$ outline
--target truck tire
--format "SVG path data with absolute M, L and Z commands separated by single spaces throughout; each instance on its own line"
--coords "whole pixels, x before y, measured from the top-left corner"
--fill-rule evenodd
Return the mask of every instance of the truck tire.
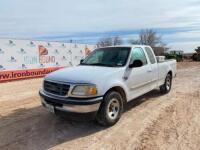
M 96 119 L 97 123 L 98 123 L 103 126 L 111 126 L 118 122 L 118 121 L 120 118 L 123 111 L 123 102 L 122 97 L 119 93 L 114 91 L 109 91 L 104 97 L 104 99 L 97 114 Z
M 166 77 L 165 82 L 161 87 L 160 85 L 160 91 L 162 94 L 166 94 L 170 92 L 172 83 L 172 76 L 169 72 Z

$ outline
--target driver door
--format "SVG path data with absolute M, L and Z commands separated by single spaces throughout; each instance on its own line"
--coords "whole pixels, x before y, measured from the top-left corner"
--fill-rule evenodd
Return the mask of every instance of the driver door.
M 131 54 L 130 63 L 134 62 L 134 60 L 140 60 L 143 62 L 143 66 L 135 68 L 129 68 L 127 69 L 128 73 L 128 78 L 126 82 L 129 90 L 129 99 L 133 99 L 137 97 L 146 93 L 151 90 L 151 86 L 149 83 L 151 80 L 151 75 L 149 72 L 149 67 L 150 67 L 143 49 L 140 47 L 138 47 L 133 49 Z

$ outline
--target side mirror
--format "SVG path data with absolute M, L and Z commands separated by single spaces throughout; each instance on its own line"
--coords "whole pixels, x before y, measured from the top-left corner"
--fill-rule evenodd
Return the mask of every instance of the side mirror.
M 81 65 L 82 63 L 84 60 L 85 59 L 81 59 L 80 62 Z
M 129 64 L 129 68 L 135 68 L 142 67 L 143 66 L 143 62 L 140 60 L 135 60 L 133 63 Z

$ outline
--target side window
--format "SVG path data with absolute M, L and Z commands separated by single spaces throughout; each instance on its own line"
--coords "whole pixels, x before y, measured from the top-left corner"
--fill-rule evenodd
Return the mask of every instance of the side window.
M 135 60 L 140 60 L 144 63 L 142 64 L 145 65 L 147 64 L 147 60 L 143 50 L 142 48 L 134 48 L 131 55 L 131 62 L 133 62 Z
M 156 62 L 154 55 L 152 51 L 149 47 L 145 47 L 145 49 L 150 60 L 151 64 L 155 64 Z

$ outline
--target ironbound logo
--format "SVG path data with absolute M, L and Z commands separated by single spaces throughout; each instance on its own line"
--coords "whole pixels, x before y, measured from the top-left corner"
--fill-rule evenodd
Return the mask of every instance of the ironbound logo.
M 9 40 L 8 45 L 11 46 L 15 46 L 15 43 L 11 40 Z
M 27 64 L 38 64 L 38 57 L 36 56 L 24 56 L 24 63 Z
M 5 70 L 5 69 L 1 64 L 0 66 L 0 70 Z
M 59 54 L 59 52 L 56 48 L 54 51 L 55 54 Z
M 22 47 L 18 53 L 21 54 L 26 54 L 26 52 Z
M 62 58 L 63 62 L 65 60 L 67 60 L 65 56 L 63 56 Z
M 23 69 L 27 69 L 26 65 L 24 64 L 22 64 L 21 67 Z
M 28 46 L 33 47 L 36 45 L 32 42 L 34 41 L 30 41 L 30 44 L 29 42 Z
M 0 54 L 3 54 L 4 52 L 1 48 L 0 50 Z
M 49 56 L 48 53 L 49 53 L 47 47 L 46 49 L 43 45 L 39 45 L 38 47 L 39 51 L 39 60 L 40 64 L 41 64 L 55 63 L 55 56 Z
M 59 66 L 59 64 L 60 63 L 56 62 L 55 66 Z
M 39 66 L 40 68 L 44 68 L 46 66 L 44 64 L 40 64 Z
M 12 56 L 11 55 L 10 60 L 7 61 L 9 62 L 17 62 L 17 60 Z
M 62 47 L 65 47 L 65 44 L 63 42 Z

